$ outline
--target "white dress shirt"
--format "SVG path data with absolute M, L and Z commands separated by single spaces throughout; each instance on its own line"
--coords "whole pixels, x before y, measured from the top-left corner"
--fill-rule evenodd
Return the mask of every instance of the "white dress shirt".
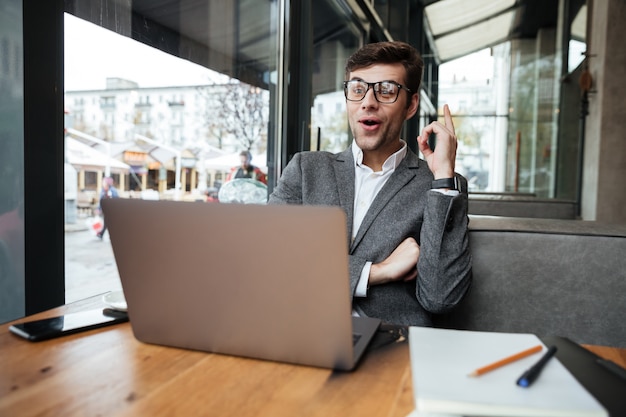
M 356 141 L 352 142 L 352 150 L 355 163 L 355 193 L 352 234 L 351 238 L 354 239 L 362 222 L 364 217 L 376 196 L 401 162 L 406 155 L 407 149 L 407 142 L 401 141 L 403 145 L 400 150 L 393 154 L 383 163 L 382 170 L 375 172 L 369 167 L 363 164 L 363 153 L 356 143 Z M 367 262 L 363 269 L 356 289 L 355 296 L 360 297 L 366 297 L 368 284 L 369 274 L 372 262 Z

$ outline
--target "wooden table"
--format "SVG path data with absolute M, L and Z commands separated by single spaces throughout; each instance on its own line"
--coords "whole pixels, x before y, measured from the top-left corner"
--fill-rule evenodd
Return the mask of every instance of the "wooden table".
M 129 322 L 47 341 L 32 343 L 8 333 L 8 323 L 0 326 L 0 416 L 218 416 L 375 416 L 406 417 L 413 408 L 408 343 L 396 343 L 370 351 L 354 372 L 334 372 L 330 370 L 213 354 L 145 344 L 135 340 Z M 28 319 L 50 317 L 64 313 L 104 307 L 99 296 L 33 316 Z M 626 365 L 626 349 L 586 346 L 590 350 L 621 365 Z

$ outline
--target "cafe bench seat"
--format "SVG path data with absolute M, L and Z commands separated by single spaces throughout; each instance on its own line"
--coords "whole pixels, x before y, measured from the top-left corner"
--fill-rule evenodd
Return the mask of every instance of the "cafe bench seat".
M 486 331 L 513 332 L 527 332 L 539 335 L 554 335 L 567 337 L 578 343 L 626 347 L 626 225 L 608 225 L 589 221 L 481 216 L 470 215 L 469 235 L 473 264 L 473 282 L 469 292 L 461 304 L 450 313 L 434 317 L 436 327 Z

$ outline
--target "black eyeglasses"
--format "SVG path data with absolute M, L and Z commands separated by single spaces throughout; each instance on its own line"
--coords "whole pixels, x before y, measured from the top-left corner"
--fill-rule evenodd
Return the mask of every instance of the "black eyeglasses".
M 403 89 L 412 94 L 411 90 L 394 81 L 383 81 L 371 83 L 360 80 L 350 80 L 343 83 L 345 96 L 348 101 L 359 101 L 363 100 L 370 88 L 373 88 L 375 98 L 378 102 L 387 104 L 396 102 L 400 92 Z

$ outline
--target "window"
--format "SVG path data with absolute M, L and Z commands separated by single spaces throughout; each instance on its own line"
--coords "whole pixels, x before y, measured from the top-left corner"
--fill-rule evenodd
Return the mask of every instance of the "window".
M 109 21 L 99 21 L 97 25 L 87 21 L 92 15 L 90 8 L 99 9 L 101 5 L 66 1 L 65 31 L 65 80 L 68 117 L 68 138 L 82 142 L 94 151 L 89 164 L 73 155 L 68 156 L 70 167 L 77 175 L 65 177 L 83 182 L 77 197 L 66 201 L 69 206 L 95 199 L 96 206 L 103 177 L 112 176 L 121 198 L 153 198 L 192 201 L 204 200 L 207 190 L 219 189 L 231 167 L 239 164 L 239 151 L 246 149 L 253 153 L 255 163 L 266 170 L 268 142 L 277 140 L 269 132 L 270 107 L 273 103 L 277 70 L 276 39 L 277 6 L 275 2 L 244 0 L 229 2 L 214 0 L 188 2 L 172 0 L 171 14 L 156 9 L 150 1 L 132 1 L 132 9 L 116 8 Z M 97 214 L 96 210 L 76 212 L 75 216 L 66 220 L 69 230 L 66 235 L 66 303 L 118 288 L 119 282 L 107 234 L 99 241 L 90 225 Z M 137 18 L 143 21 L 139 28 L 131 27 L 131 21 Z M 92 97 L 95 106 L 83 105 Z M 128 37 L 131 33 L 142 42 Z M 76 256 L 78 250 L 85 256 Z
M 344 71 L 346 60 L 360 46 L 363 34 L 349 19 L 332 0 L 314 2 L 313 21 L 313 45 L 312 82 L 313 104 L 311 111 L 311 149 L 316 149 L 337 152 L 346 148 L 349 143 L 349 131 L 342 84 L 344 80 Z

